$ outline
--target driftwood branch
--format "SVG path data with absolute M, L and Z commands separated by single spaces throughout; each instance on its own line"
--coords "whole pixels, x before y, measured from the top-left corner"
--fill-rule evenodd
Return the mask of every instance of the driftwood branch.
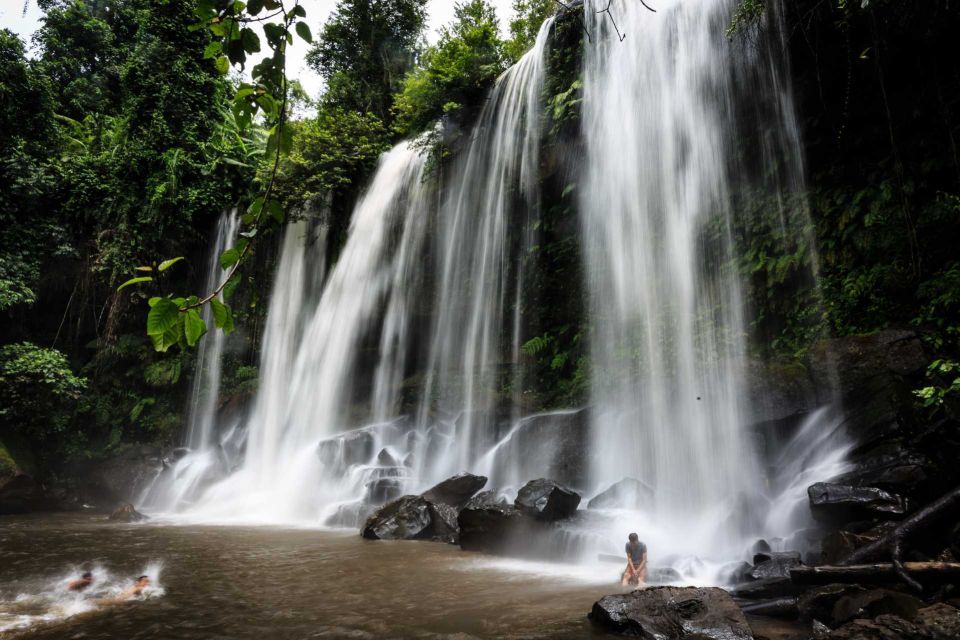
M 960 509 L 960 486 L 953 490 L 910 516 L 878 540 L 856 550 L 838 564 L 845 566 L 851 566 L 864 561 L 883 557 L 887 554 L 897 575 L 915 590 L 920 591 L 922 586 L 912 577 L 909 567 L 912 563 L 902 563 L 904 541 L 918 532 L 928 528 L 943 518 Z
M 911 581 L 917 584 L 923 583 L 941 583 L 952 582 L 960 579 L 960 563 L 936 562 L 902 562 L 900 570 L 891 562 L 870 564 L 810 566 L 798 566 L 790 569 L 791 580 L 797 584 L 864 583 L 881 583 L 896 582 L 904 578 L 901 571 L 907 574 Z
M 889 551 L 891 556 L 899 560 L 902 554 L 902 547 L 905 540 L 916 533 L 925 529 L 956 510 L 960 510 L 960 486 L 953 490 L 932 503 L 921 509 L 900 523 L 880 539 L 856 550 L 838 564 L 845 565 L 850 565 L 880 556 L 885 551 Z

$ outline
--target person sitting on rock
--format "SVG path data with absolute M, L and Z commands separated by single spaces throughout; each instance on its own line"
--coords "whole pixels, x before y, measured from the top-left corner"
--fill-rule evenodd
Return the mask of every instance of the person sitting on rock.
M 79 592 L 84 590 L 93 584 L 93 574 L 89 571 L 83 573 L 81 577 L 68 583 L 67 590 Z
M 641 589 L 645 587 L 646 576 L 647 572 L 647 549 L 645 544 L 640 541 L 637 533 L 630 533 L 628 537 L 629 539 L 625 546 L 625 550 L 627 558 L 627 566 L 622 575 L 621 580 L 621 585 L 626 586 L 633 585 Z

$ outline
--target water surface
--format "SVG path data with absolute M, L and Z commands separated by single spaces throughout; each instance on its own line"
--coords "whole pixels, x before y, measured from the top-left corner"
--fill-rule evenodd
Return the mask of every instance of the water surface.
M 616 566 L 573 573 L 563 567 L 498 560 L 439 543 L 366 541 L 353 532 L 298 529 L 110 524 L 101 515 L 0 516 L 0 629 L 18 620 L 29 627 L 0 632 L 0 638 L 336 638 L 582 638 L 602 635 L 585 618 L 594 600 L 615 590 Z M 159 589 L 148 599 L 118 606 L 95 607 L 93 597 L 68 595 L 62 584 L 86 568 L 109 577 L 114 585 L 130 580 L 159 563 Z

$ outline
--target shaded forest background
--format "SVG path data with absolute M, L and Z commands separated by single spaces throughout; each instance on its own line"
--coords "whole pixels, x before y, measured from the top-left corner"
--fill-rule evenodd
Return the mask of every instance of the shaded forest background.
M 192 351 L 155 352 L 143 328 L 147 290 L 116 289 L 139 266 L 183 254 L 164 286 L 198 289 L 211 233 L 221 212 L 256 193 L 264 176 L 262 133 L 241 131 L 229 107 L 238 82 L 203 54 L 210 42 L 208 31 L 192 29 L 194 0 L 37 0 L 46 15 L 32 43 L 0 30 L 0 476 L 22 472 L 54 478 L 70 461 L 103 459 L 142 443 L 169 446 L 179 439 L 194 360 Z M 958 335 L 960 312 L 960 71 L 952 41 L 960 26 L 960 9 L 946 0 L 918 3 L 802 0 L 785 4 L 783 16 L 760 0 L 743 0 L 734 12 L 728 37 L 748 41 L 766 21 L 782 19 L 805 152 L 807 183 L 794 204 L 810 207 L 819 256 L 820 292 L 800 282 L 809 267 L 802 237 L 783 242 L 774 205 L 757 200 L 738 216 L 738 267 L 747 279 L 756 332 L 755 356 L 787 364 L 800 363 L 819 338 L 909 326 L 923 336 L 931 364 L 928 385 L 915 390 L 919 410 L 956 415 L 960 386 Z M 403 138 L 431 131 L 422 141 L 438 168 L 456 153 L 459 135 L 475 118 L 494 79 L 529 48 L 543 19 L 558 7 L 552 0 L 515 0 L 515 14 L 503 30 L 493 8 L 482 0 L 465 0 L 433 46 L 424 41 L 426 0 L 341 0 L 327 24 L 317 26 L 308 62 L 326 80 L 323 95 L 310 97 L 294 86 L 290 110 L 294 146 L 281 165 L 280 194 L 290 217 L 328 211 L 334 251 L 343 244 L 353 205 L 381 153 Z M 589 382 L 574 201 L 568 188 L 572 173 L 562 158 L 577 146 L 581 29 L 571 14 L 557 23 L 549 54 L 544 146 L 559 169 L 544 172 L 544 209 L 535 275 L 543 292 L 526 348 L 535 409 L 584 403 Z M 269 240 L 259 248 L 232 300 L 238 328 L 225 365 L 224 402 L 242 402 L 256 387 L 259 340 L 274 257 Z

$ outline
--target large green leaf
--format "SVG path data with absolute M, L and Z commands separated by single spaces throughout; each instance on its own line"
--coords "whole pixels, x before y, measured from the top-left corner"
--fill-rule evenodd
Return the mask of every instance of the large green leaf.
M 313 41 L 312 35 L 309 26 L 304 22 L 297 22 L 295 28 L 298 35 L 304 40 L 309 43 L 312 43 Z
M 179 304 L 168 298 L 161 298 L 153 305 L 148 314 L 147 321 L 147 331 L 157 351 L 165 352 L 171 346 L 178 343 L 181 333 L 181 316 Z
M 231 333 L 234 329 L 234 324 L 231 310 L 228 306 L 221 302 L 218 298 L 214 297 L 211 301 L 211 307 L 216 327 L 222 329 L 227 334 Z
M 239 251 L 235 248 L 231 248 L 226 250 L 220 255 L 219 260 L 222 269 L 227 270 L 239 261 Z
M 206 333 L 207 329 L 206 324 L 196 309 L 190 309 L 186 311 L 184 323 L 184 332 L 188 346 L 193 347 L 202 336 Z

